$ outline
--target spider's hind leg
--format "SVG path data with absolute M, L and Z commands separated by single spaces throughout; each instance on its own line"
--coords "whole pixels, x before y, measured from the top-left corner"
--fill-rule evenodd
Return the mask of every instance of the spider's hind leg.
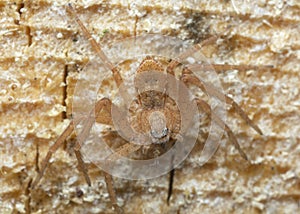
M 212 120 L 214 120 L 215 123 L 222 128 L 224 128 L 224 132 L 225 130 L 227 134 L 229 139 L 233 144 L 240 154 L 245 160 L 248 160 L 248 158 L 244 151 L 241 148 L 233 132 L 232 131 L 224 121 L 216 114 L 211 109 L 211 108 L 208 103 L 203 100 L 199 99 L 195 99 L 196 102 L 198 106 L 198 108 L 205 112 L 205 113 L 210 115 Z
M 108 167 L 110 167 L 114 161 L 115 161 L 121 157 L 119 156 L 127 156 L 132 153 L 136 151 L 141 148 L 141 146 L 137 144 L 131 143 L 127 143 L 118 148 L 115 152 L 109 155 L 105 160 L 106 163 L 104 164 Z M 122 208 L 118 206 L 117 201 L 116 193 L 114 188 L 112 175 L 104 171 L 103 171 L 107 188 L 111 202 L 114 208 L 118 214 L 122 214 L 123 212 Z
M 244 111 L 233 99 L 219 91 L 217 88 L 210 84 L 205 82 L 193 74 L 192 71 L 186 68 L 183 72 L 183 74 L 181 78 L 181 80 L 187 84 L 192 84 L 197 86 L 198 87 L 207 94 L 216 98 L 223 102 L 232 106 L 236 112 L 236 113 L 240 115 L 242 119 L 258 133 L 261 135 L 263 134 L 261 130 L 248 116 Z

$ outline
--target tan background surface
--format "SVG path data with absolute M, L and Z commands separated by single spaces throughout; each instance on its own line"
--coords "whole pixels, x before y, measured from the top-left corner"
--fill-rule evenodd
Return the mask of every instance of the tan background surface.
M 300 74 L 300 4 L 298 0 L 286 1 L 259 0 L 254 3 L 247 1 L 166 1 L 140 1 L 130 2 L 129 1 L 77 1 L 73 3 L 77 8 L 80 17 L 89 29 L 102 44 L 108 44 L 125 37 L 149 33 L 160 33 L 181 38 L 194 44 L 211 35 L 219 34 L 231 25 L 227 39 L 205 51 L 212 62 L 221 63 L 263 65 L 274 65 L 276 69 L 268 70 L 263 69 L 244 72 L 228 71 L 220 75 L 224 88 L 245 110 L 263 130 L 264 136 L 259 136 L 231 111 L 227 122 L 235 133 L 242 147 L 249 156 L 251 164 L 244 161 L 226 138 L 213 158 L 203 168 L 196 165 L 202 146 L 200 142 L 190 156 L 176 171 L 173 196 L 169 207 L 166 203 L 168 175 L 145 181 L 136 181 L 115 179 L 118 201 L 127 213 L 295 213 L 300 210 Z M 102 174 L 99 169 L 90 164 L 90 175 L 94 184 L 89 188 L 84 181 L 82 174 L 78 172 L 76 159 L 72 151 L 71 143 L 60 149 L 51 160 L 51 164 L 36 190 L 30 191 L 30 183 L 37 173 L 38 166 L 48 149 L 69 122 L 71 112 L 72 96 L 76 78 L 91 54 L 89 45 L 76 24 L 65 10 L 66 1 L 0 1 L 0 213 L 111 213 L 110 203 Z

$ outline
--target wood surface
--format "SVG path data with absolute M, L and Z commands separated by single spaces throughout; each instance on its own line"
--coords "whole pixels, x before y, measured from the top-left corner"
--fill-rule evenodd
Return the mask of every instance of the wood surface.
M 202 52 L 214 63 L 242 64 L 261 66 L 260 69 L 244 71 L 230 70 L 218 74 L 224 90 L 228 94 L 240 105 L 263 131 L 262 136 L 247 126 L 243 120 L 230 108 L 226 123 L 231 127 L 242 147 L 250 159 L 248 162 L 241 158 L 226 136 L 222 140 L 220 148 L 207 164 L 201 166 L 197 163 L 205 138 L 199 136 L 199 142 L 190 155 L 176 170 L 173 193 L 169 206 L 166 202 L 168 186 L 168 174 L 154 179 L 137 181 L 114 178 L 119 204 L 127 213 L 295 213 L 300 211 L 300 17 L 300 4 L 298 0 L 285 1 L 277 0 L 243 1 L 239 0 L 223 1 L 219 0 L 203 1 L 94 1 L 71 1 L 80 18 L 99 43 L 108 50 L 110 45 L 124 38 L 153 33 L 177 37 L 191 44 L 199 43 L 204 39 L 214 35 L 223 36 L 216 44 L 203 49 Z M 113 213 L 101 170 L 92 163 L 88 163 L 92 186 L 88 187 L 82 175 L 78 170 L 76 158 L 73 152 L 74 140 L 71 139 L 54 154 L 43 178 L 36 189 L 32 190 L 31 185 L 48 150 L 70 121 L 72 110 L 72 101 L 76 80 L 90 58 L 95 60 L 95 54 L 75 21 L 66 10 L 67 1 L 40 0 L 36 1 L 0 1 L 0 213 Z M 207 136 L 208 127 L 202 127 L 201 136 Z M 273 65 L 274 69 L 261 69 L 266 65 Z

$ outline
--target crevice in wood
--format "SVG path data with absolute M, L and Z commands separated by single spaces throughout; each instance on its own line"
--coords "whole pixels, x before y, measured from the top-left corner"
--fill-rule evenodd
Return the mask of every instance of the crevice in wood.
M 39 144 L 36 144 L 36 149 L 35 164 L 35 169 L 38 174 L 40 172 L 39 165 Z
M 67 105 L 66 100 L 68 96 L 67 81 L 69 70 L 68 65 L 65 65 L 64 67 L 63 82 L 64 85 L 63 90 L 62 105 L 66 107 L 66 112 L 65 110 L 62 114 L 62 119 L 66 119 L 67 117 Z

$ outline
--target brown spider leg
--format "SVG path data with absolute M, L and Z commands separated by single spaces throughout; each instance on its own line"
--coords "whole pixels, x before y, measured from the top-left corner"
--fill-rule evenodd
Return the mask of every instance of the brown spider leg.
M 99 101 L 96 104 L 95 108 L 90 112 L 89 116 L 84 122 L 85 126 L 84 130 L 80 133 L 79 138 L 80 136 L 79 141 L 76 142 L 76 144 L 75 148 L 74 148 L 77 160 L 78 160 L 79 168 L 84 174 L 86 181 L 90 187 L 91 183 L 89 177 L 87 173 L 87 169 L 86 169 L 79 150 L 80 148 L 80 143 L 78 142 L 83 142 L 87 136 L 91 127 L 93 126 L 94 120 L 90 118 L 94 113 L 94 111 L 98 112 L 98 113 L 103 109 L 107 108 L 107 106 L 109 106 L 110 101 L 107 99 L 103 99 Z M 37 177 L 34 181 L 32 185 L 32 190 L 38 184 L 44 174 L 45 171 L 47 167 L 52 156 L 63 143 L 71 134 L 74 130 L 74 126 L 79 122 L 79 118 L 78 120 L 72 120 L 68 126 L 59 137 L 56 141 L 50 148 L 45 158 L 42 163 L 41 169 Z
M 221 127 L 225 130 L 228 136 L 230 141 L 232 142 L 235 147 L 239 152 L 242 157 L 246 160 L 248 160 L 247 156 L 246 155 L 240 147 L 240 146 L 234 134 L 231 129 L 227 126 L 225 122 L 220 119 L 211 109 L 208 103 L 207 103 L 203 100 L 196 98 L 195 100 L 198 106 L 198 108 L 202 109 L 203 111 L 209 115 L 211 115 L 211 118 Z
M 92 115 L 95 111 L 95 117 L 99 123 L 110 124 L 112 123 L 111 115 L 107 115 L 103 117 L 103 114 L 99 114 L 105 111 L 109 114 L 111 113 L 112 104 L 110 100 L 106 98 L 102 99 L 96 103 L 95 107 L 90 113 L 88 121 L 85 123 L 84 128 L 78 137 L 77 144 L 74 149 L 81 169 L 83 172 L 86 179 L 89 178 L 87 172 L 87 170 L 83 161 L 82 160 L 80 150 L 81 146 L 80 142 L 84 142 L 89 133 L 90 129 L 91 129 L 94 122 Z M 117 204 L 116 194 L 113 185 L 113 180 L 111 175 L 105 172 L 104 171 L 105 180 L 110 198 L 112 204 L 117 213 L 119 214 L 123 213 L 123 211 Z M 141 146 L 135 147 L 138 145 L 133 145 L 125 144 L 125 145 L 121 147 L 114 153 L 109 156 L 108 155 L 108 159 L 115 160 L 119 158 L 117 155 L 126 155 L 135 151 Z
M 84 162 L 82 158 L 82 156 L 80 150 L 78 150 L 74 149 L 74 152 L 76 156 L 78 162 L 78 166 L 79 172 L 80 170 L 83 174 L 86 181 L 89 187 L 90 185 L 91 187 L 91 181 L 88 174 L 88 170 L 85 163 Z
M 104 171 L 103 170 L 104 175 L 107 188 L 109 194 L 110 200 L 113 206 L 113 207 L 118 214 L 120 214 L 124 213 L 124 212 L 121 207 L 118 206 L 116 197 L 116 193 L 114 189 L 113 181 L 112 176 L 108 173 L 107 173 Z
M 106 159 L 107 163 L 115 161 L 121 157 L 119 156 L 126 156 L 136 151 L 142 147 L 143 146 L 135 143 L 128 143 L 121 146 L 113 153 L 109 155 Z
M 72 121 L 60 136 L 57 140 L 50 148 L 45 158 L 42 163 L 41 169 L 37 177 L 32 184 L 31 188 L 34 189 L 35 187 L 39 182 L 44 174 L 45 170 L 47 167 L 52 156 L 57 150 L 64 142 L 69 135 L 73 132 L 74 128 L 74 124 Z
M 81 151 L 80 153 L 81 146 L 87 138 L 94 123 L 95 123 L 95 119 L 101 117 L 100 113 L 104 110 L 109 111 L 110 111 L 111 107 L 111 102 L 108 98 L 104 98 L 96 102 L 95 107 L 91 110 L 87 119 L 84 123 L 83 127 L 84 127 L 82 131 L 80 133 L 77 138 L 76 144 L 74 148 L 74 150 L 78 163 L 79 170 L 84 174 L 85 179 L 89 186 L 91 186 L 91 182 L 88 174 L 88 170 L 82 158 Z
M 223 102 L 232 105 L 235 110 L 246 122 L 249 125 L 257 132 L 261 135 L 263 134 L 259 127 L 253 123 L 253 122 L 248 116 L 238 105 L 233 99 L 225 95 L 220 92 L 213 86 L 201 80 L 194 76 L 192 76 L 192 72 L 187 67 L 183 72 L 182 78 L 180 79 L 186 83 L 191 83 L 198 86 L 202 90 L 208 94 L 217 98 Z M 168 73 L 174 75 L 174 68 L 179 65 L 181 61 L 194 53 L 198 51 L 204 46 L 215 43 L 219 36 L 213 36 L 200 43 L 195 45 L 182 54 L 174 60 L 171 60 L 166 69 Z M 221 65 L 215 64 L 217 65 L 212 65 L 217 72 L 230 69 L 241 69 L 245 70 L 252 69 L 265 69 L 263 68 L 269 69 L 274 67 L 272 65 L 262 66 L 240 65 Z M 211 69 L 211 65 L 203 65 L 198 65 L 188 66 L 192 68 L 195 66 L 201 70 Z M 187 73 L 190 76 L 186 76 Z
M 187 68 L 191 70 L 196 70 L 207 71 L 212 70 L 218 73 L 220 73 L 229 70 L 240 70 L 238 71 L 254 70 L 271 69 L 275 66 L 271 65 L 260 66 L 252 65 L 240 65 L 222 64 L 189 64 L 191 65 L 187 65 Z
M 181 61 L 182 61 L 189 56 L 190 56 L 196 52 L 202 49 L 202 47 L 212 44 L 218 40 L 216 39 L 220 38 L 217 36 L 213 36 L 203 41 L 202 42 L 192 46 L 191 48 L 184 52 L 179 56 L 175 59 L 174 60 L 172 59 L 170 63 L 167 65 L 167 69 L 166 69 L 168 73 L 174 75 L 174 68 L 179 65 Z
M 121 156 L 126 156 L 136 151 L 140 148 L 141 148 L 141 145 L 130 143 L 128 143 L 120 147 L 113 153 L 109 155 L 106 159 L 105 164 L 106 166 L 110 166 L 112 162 L 117 160 Z M 114 188 L 112 175 L 104 171 L 105 180 L 110 198 L 111 201 L 114 208 L 117 212 L 119 214 L 123 213 L 123 210 L 119 207 L 117 203 L 116 194 Z
M 221 101 L 226 103 L 232 106 L 235 110 L 249 126 L 251 126 L 255 131 L 261 135 L 263 134 L 260 128 L 255 124 L 254 123 L 242 109 L 234 100 L 225 94 L 221 93 L 217 88 L 210 84 L 205 82 L 199 78 L 193 75 L 190 70 L 186 69 L 185 69 L 181 78 L 181 80 L 187 84 L 192 84 L 197 86 L 202 90 L 209 95 L 217 98 Z
M 89 41 L 92 47 L 96 53 L 97 55 L 102 61 L 106 67 L 112 71 L 113 77 L 118 87 L 121 85 L 123 81 L 118 69 L 110 62 L 108 58 L 105 54 L 101 48 L 101 47 L 95 40 L 84 25 L 81 21 L 77 15 L 75 10 L 69 2 L 67 9 L 72 15 L 75 19 L 77 23 L 80 27 L 84 35 Z

